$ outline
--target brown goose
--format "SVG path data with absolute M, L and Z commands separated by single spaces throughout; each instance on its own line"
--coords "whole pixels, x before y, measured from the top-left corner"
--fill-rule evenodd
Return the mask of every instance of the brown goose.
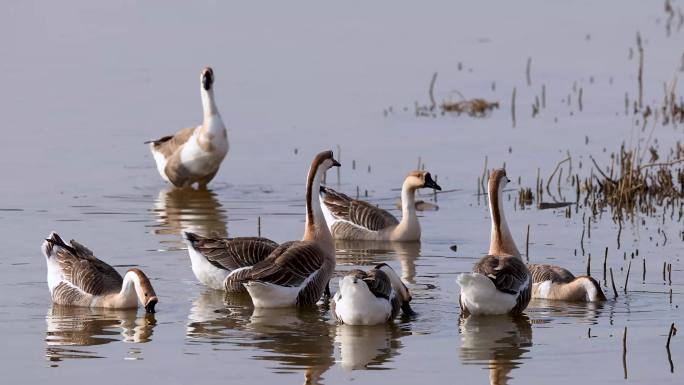
M 606 301 L 606 297 L 599 284 L 593 277 L 587 276 L 582 276 L 576 277 L 569 271 L 561 267 L 547 264 L 529 264 L 528 267 L 533 277 L 532 298 L 581 302 L 597 302 Z
M 413 314 L 410 304 L 411 296 L 408 289 L 391 267 L 383 262 L 367 272 L 356 269 L 349 272 L 340 280 L 339 289 L 331 303 L 331 312 L 336 322 L 352 325 L 375 325 L 391 321 L 398 315 L 401 309 L 407 314 Z
M 318 301 L 326 288 L 335 268 L 335 250 L 334 241 L 327 227 L 321 208 L 318 194 L 322 177 L 329 168 L 340 165 L 333 157 L 332 151 L 323 151 L 314 158 L 308 173 L 306 191 L 306 219 L 304 236 L 301 241 L 286 242 L 275 249 L 267 258 L 250 268 L 243 278 L 247 281 L 245 286 L 251 297 L 256 308 L 263 307 L 269 308 L 313 305 Z
M 464 314 L 488 315 L 503 314 L 519 314 L 527 307 L 531 297 L 531 276 L 527 267 L 523 262 L 516 247 L 506 221 L 503 209 L 503 189 L 509 181 L 503 168 L 491 171 L 488 186 L 488 195 L 492 226 L 489 253 L 476 263 L 471 274 L 460 274 L 457 281 L 461 287 L 460 305 Z
M 196 183 L 202 188 L 206 188 L 207 184 L 213 179 L 228 151 L 229 147 L 226 128 L 222 120 L 214 101 L 213 85 L 215 79 L 213 70 L 209 67 L 202 69 L 201 78 L 201 94 L 203 109 L 203 122 L 200 126 L 186 128 L 173 135 L 163 137 L 157 140 L 145 142 L 149 144 L 159 172 L 163 179 L 177 187 L 186 187 Z
M 101 308 L 114 308 L 119 309 L 136 308 L 139 302 L 145 307 L 146 311 L 152 313 L 158 301 L 156 294 L 148 278 L 141 270 L 134 268 L 128 270 L 124 277 L 109 265 L 95 257 L 92 251 L 72 239 L 68 245 L 53 231 L 41 246 L 46 259 L 48 271 L 47 279 L 53 302 L 62 305 Z
M 416 214 L 415 201 L 415 191 L 420 188 L 430 188 L 441 190 L 440 186 L 432 179 L 430 173 L 425 171 L 413 171 L 406 176 L 402 188 L 402 218 L 400 222 L 393 215 L 386 211 L 364 201 L 353 199 L 328 187 L 321 188 L 322 208 L 329 228 L 335 239 L 354 240 L 397 241 L 419 241 L 421 234 L 420 225 Z
M 231 292 L 244 292 L 245 279 L 249 274 L 249 269 L 266 258 L 277 248 L 278 244 L 266 238 L 254 237 L 220 238 L 205 237 L 189 232 L 184 232 L 184 238 L 188 247 L 193 273 L 200 282 L 211 288 Z

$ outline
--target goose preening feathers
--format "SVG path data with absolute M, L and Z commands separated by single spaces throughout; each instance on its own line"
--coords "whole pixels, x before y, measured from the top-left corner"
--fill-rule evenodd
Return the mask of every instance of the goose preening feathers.
M 324 218 L 319 200 L 320 183 L 326 171 L 331 167 L 340 165 L 333 157 L 332 151 L 323 151 L 315 157 L 308 172 L 306 190 L 306 216 L 304 236 L 301 241 L 284 242 L 262 261 L 247 269 L 244 276 L 245 286 L 251 297 L 255 307 L 269 308 L 312 305 L 318 301 L 326 288 L 335 268 L 335 250 L 334 241 L 329 231 Z
M 205 237 L 189 232 L 184 232 L 184 239 L 187 245 L 193 272 L 199 281 L 210 288 L 232 292 L 245 292 L 244 284 L 249 273 L 249 269 L 266 258 L 277 248 L 278 244 L 266 238 L 254 237 L 220 238 Z
M 339 289 L 332 299 L 331 306 L 331 312 L 336 322 L 352 325 L 377 325 L 394 319 L 402 309 L 406 314 L 414 314 L 410 307 L 411 296 L 408 289 L 391 267 L 386 264 L 382 263 L 367 272 L 356 269 L 349 272 L 340 280 Z
M 491 171 L 488 186 L 489 205 L 492 223 L 489 253 L 476 263 L 472 273 L 459 275 L 457 282 L 461 286 L 460 305 L 464 314 L 486 315 L 505 314 L 517 314 L 522 312 L 530 302 L 532 285 L 530 272 L 522 260 L 519 252 L 514 242 L 506 221 L 503 209 L 503 188 L 509 181 L 503 168 Z
M 606 297 L 599 284 L 593 277 L 587 276 L 580 276 L 576 277 L 569 271 L 561 267 L 547 264 L 529 264 L 528 267 L 532 275 L 533 282 L 532 291 L 532 298 L 581 302 L 598 302 L 605 301 Z
M 48 286 L 54 303 L 62 305 L 101 308 L 110 308 L 121 309 L 138 307 L 138 301 L 143 306 L 147 312 L 153 312 L 158 301 L 156 294 L 147 276 L 140 270 L 135 268 L 129 269 L 123 277 L 111 266 L 95 257 L 92 251 L 71 239 L 69 246 L 53 231 L 41 246 L 46 259 L 48 271 L 47 276 Z
M 406 177 L 402 186 L 401 198 L 402 206 L 402 218 L 400 222 L 393 215 L 386 211 L 364 201 L 353 199 L 346 195 L 326 187 L 322 188 L 320 193 L 322 198 L 321 206 L 325 215 L 326 220 L 334 239 L 357 240 L 394 241 L 419 241 L 421 234 L 420 225 L 416 214 L 415 199 L 415 191 L 420 188 L 430 188 L 441 190 L 440 186 L 432 179 L 430 173 L 425 171 L 413 171 Z
M 203 189 L 213 179 L 228 151 L 229 147 L 226 128 L 215 104 L 213 87 L 215 79 L 213 70 L 209 67 L 202 69 L 201 78 L 201 96 L 203 108 L 203 122 L 200 126 L 186 128 L 173 135 L 163 137 L 157 140 L 148 142 L 155 160 L 159 172 L 163 179 L 178 187 L 186 187 L 196 183 Z

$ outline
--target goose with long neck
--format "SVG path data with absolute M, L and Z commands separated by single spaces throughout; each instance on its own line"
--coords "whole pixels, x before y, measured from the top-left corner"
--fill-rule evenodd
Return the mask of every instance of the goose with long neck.
M 403 183 L 401 195 L 402 201 L 402 217 L 400 221 L 387 211 L 362 200 L 353 199 L 346 195 L 327 187 L 321 189 L 322 202 L 321 207 L 330 231 L 335 239 L 348 240 L 397 241 L 419 241 L 421 236 L 421 230 L 415 207 L 415 193 L 418 188 L 430 188 L 441 190 L 440 186 L 433 180 L 430 173 L 425 171 L 413 171 L 408 174 Z
M 492 227 L 489 254 L 485 256 L 475 264 L 472 273 L 460 274 L 457 281 L 461 288 L 459 302 L 464 315 L 472 314 L 481 315 L 519 314 L 528 306 L 531 296 L 531 276 L 527 267 L 523 262 L 506 223 L 502 202 L 504 186 L 509 182 L 504 169 L 496 169 L 491 172 L 488 185 L 490 212 L 492 219 Z
M 177 187 L 186 187 L 197 183 L 200 188 L 206 188 L 207 184 L 213 179 L 228 151 L 229 147 L 226 128 L 216 105 L 214 95 L 214 71 L 209 66 L 201 71 L 201 97 L 203 109 L 203 122 L 200 126 L 185 128 L 174 135 L 166 136 L 154 141 L 148 141 L 159 172 L 163 179 Z
M 125 309 L 138 307 L 138 302 L 149 312 L 153 312 L 158 301 L 156 294 L 147 276 L 140 270 L 136 268 L 129 269 L 123 277 L 109 265 L 95 257 L 89 249 L 73 240 L 68 245 L 53 231 L 45 241 L 42 246 L 48 269 L 47 280 L 53 302 L 61 305 L 100 308 Z
M 329 168 L 341 166 L 333 157 L 332 151 L 325 151 L 318 154 L 312 162 L 307 176 L 306 193 L 306 214 L 304 234 L 302 240 L 283 243 L 262 261 L 247 270 L 244 285 L 251 297 L 255 307 L 270 308 L 313 305 L 318 301 L 326 289 L 335 269 L 335 250 L 333 238 L 326 225 L 317 195 L 324 174 Z

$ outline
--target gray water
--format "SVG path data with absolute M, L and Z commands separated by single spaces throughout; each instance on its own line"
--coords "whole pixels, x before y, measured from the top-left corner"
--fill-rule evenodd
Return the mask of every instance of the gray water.
M 191 3 L 77 2 L 73 3 L 5 1 L 0 16 L 0 100 L 4 145 L 0 157 L 0 255 L 0 369 L 6 383 L 96 381 L 103 384 L 150 380 L 160 383 L 398 383 L 681 383 L 684 348 L 680 335 L 672 338 L 669 360 L 665 345 L 671 322 L 682 323 L 682 223 L 657 216 L 639 218 L 622 229 L 620 250 L 616 243 L 617 227 L 606 212 L 581 243 L 583 206 L 566 219 L 565 210 L 520 209 L 515 202 L 519 187 L 534 187 L 538 168 L 544 180 L 570 151 L 574 173 L 591 174 L 590 154 L 603 165 L 623 141 L 629 147 L 656 145 L 664 155 L 682 136 L 682 127 L 651 125 L 643 132 L 639 118 L 624 113 L 625 92 L 633 102 L 637 94 L 636 32 L 644 38 L 644 103 L 656 106 L 663 100 L 663 84 L 681 76 L 684 35 L 675 16 L 669 23 L 662 2 L 619 1 L 587 2 L 336 2 Z M 422 162 L 447 192 L 437 195 L 438 210 L 421 213 L 422 244 L 338 244 L 338 276 L 351 269 L 384 261 L 400 271 L 413 294 L 416 316 L 378 327 L 335 326 L 324 306 L 312 311 L 252 309 L 249 299 L 207 290 L 195 280 L 180 235 L 181 229 L 238 236 L 257 234 L 257 218 L 261 217 L 261 234 L 280 242 L 301 238 L 304 224 L 304 181 L 312 155 L 327 148 L 336 151 L 344 167 L 328 173 L 328 184 L 353 196 L 357 194 L 399 215 L 395 205 L 404 175 Z M 602 260 L 605 247 L 609 248 L 608 266 L 613 268 L 620 297 L 599 305 L 532 301 L 523 319 L 496 317 L 459 321 L 457 274 L 468 271 L 489 246 L 489 216 L 484 197 L 478 196 L 477 179 L 482 174 L 486 156 L 488 168 L 505 165 L 512 183 L 504 206 L 520 251 L 530 224 L 530 261 L 561 264 L 578 274 L 585 272 L 588 254 L 592 253 L 592 273 L 604 286 Z M 138 265 L 151 277 L 160 299 L 156 313 L 61 308 L 51 305 L 40 243 L 51 230 L 84 243 L 119 270 Z M 200 122 L 199 71 L 206 64 L 215 68 L 217 105 L 229 127 L 230 152 L 208 192 L 178 192 L 163 184 L 144 142 Z M 439 72 L 434 93 L 437 101 L 481 97 L 501 104 L 487 119 L 459 116 L 416 117 L 414 103 L 429 104 L 428 88 L 433 72 Z M 534 118 L 531 106 L 545 85 L 547 106 Z M 630 255 L 637 250 L 626 294 L 622 291 Z M 672 282 L 662 280 L 662 262 L 673 263 Z M 559 193 L 573 201 L 574 188 L 564 182 Z M 516 87 L 516 126 L 512 127 L 511 94 Z M 530 86 L 525 78 L 530 57 Z M 425 191 L 420 199 L 435 200 Z M 684 94 L 682 78 L 676 92 Z

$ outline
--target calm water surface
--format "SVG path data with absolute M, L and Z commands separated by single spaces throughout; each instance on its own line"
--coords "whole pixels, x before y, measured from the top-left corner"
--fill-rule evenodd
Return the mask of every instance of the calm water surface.
M 672 321 L 682 327 L 682 222 L 659 216 L 640 218 L 622 229 L 621 248 L 616 247 L 617 227 L 605 212 L 581 243 L 584 207 L 558 210 L 520 209 L 516 203 L 518 188 L 534 186 L 538 169 L 545 180 L 570 151 L 574 173 L 589 176 L 591 154 L 603 165 L 622 142 L 631 147 L 655 145 L 664 157 L 682 135 L 682 127 L 647 125 L 624 113 L 625 93 L 632 102 L 637 94 L 636 31 L 645 39 L 644 103 L 657 106 L 663 99 L 663 84 L 681 76 L 684 35 L 676 15 L 669 23 L 662 2 L 621 1 L 556 3 L 537 1 L 488 3 L 472 2 L 370 3 L 270 2 L 256 4 L 89 2 L 62 3 L 6 1 L 0 14 L 0 100 L 5 147 L 0 154 L 0 241 L 0 334 L 0 367 L 6 383 L 69 383 L 95 378 L 103 385 L 152 379 L 156 383 L 463 383 L 521 384 L 540 383 L 682 383 L 684 343 L 674 336 L 669 359 L 664 345 Z M 254 236 L 261 216 L 261 234 L 280 242 L 300 238 L 304 227 L 304 182 L 309 161 L 318 150 L 339 148 L 343 169 L 328 174 L 328 184 L 351 195 L 359 194 L 400 216 L 396 203 L 404 175 L 422 162 L 446 191 L 436 197 L 439 210 L 422 212 L 422 244 L 338 244 L 338 276 L 351 269 L 386 262 L 399 271 L 413 293 L 415 316 L 377 327 L 336 326 L 324 306 L 308 311 L 252 309 L 249 299 L 208 290 L 194 279 L 180 231 Z M 489 217 L 484 198 L 477 195 L 477 179 L 482 173 L 486 155 L 488 168 L 505 164 L 512 181 L 505 209 L 519 248 L 524 251 L 526 230 L 530 224 L 530 261 L 559 263 L 578 273 L 585 272 L 589 252 L 593 255 L 592 273 L 604 286 L 602 256 L 609 247 L 608 266 L 613 268 L 620 296 L 601 305 L 533 301 L 523 318 L 500 317 L 459 319 L 456 278 L 488 249 Z M 39 245 L 51 229 L 82 242 L 120 270 L 139 265 L 151 278 L 160 299 L 156 313 L 63 308 L 51 305 Z M 143 141 L 171 133 L 201 119 L 198 74 L 204 64 L 215 68 L 217 103 L 229 127 L 230 153 L 208 192 L 176 191 L 163 184 Z M 414 103 L 427 104 L 430 77 L 438 71 L 435 95 L 438 100 L 481 97 L 501 103 L 487 119 L 449 116 L 415 117 Z M 550 200 L 574 199 L 574 189 L 565 182 Z M 545 85 L 546 107 L 532 119 L 532 106 Z M 662 278 L 662 262 L 673 263 L 671 284 Z M 516 87 L 516 128 L 511 127 L 511 94 Z M 633 265 L 626 295 L 623 290 L 629 260 Z M 530 85 L 524 71 L 531 57 Z M 684 94 L 684 81 L 678 80 L 677 94 Z M 432 193 L 425 192 L 420 199 L 434 201 Z M 622 340 L 627 326 L 626 353 Z

